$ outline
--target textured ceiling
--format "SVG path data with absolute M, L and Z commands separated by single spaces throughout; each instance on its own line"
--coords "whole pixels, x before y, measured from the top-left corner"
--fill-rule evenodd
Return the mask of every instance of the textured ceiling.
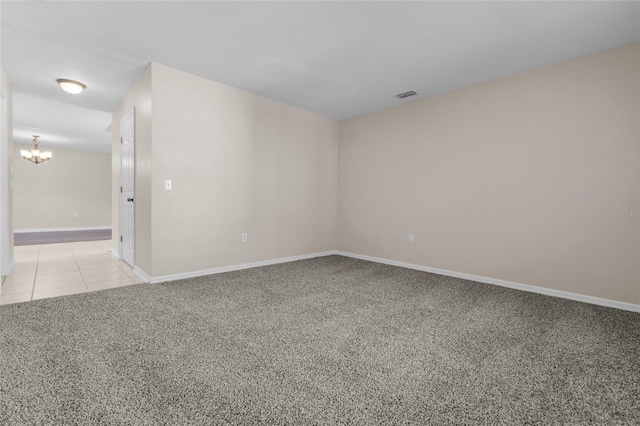
M 112 111 L 149 62 L 154 61 L 293 105 L 331 118 L 342 119 L 483 82 L 640 40 L 640 2 L 207 2 L 184 1 L 162 2 L 5 2 L 1 2 L 2 59 L 16 92 L 16 139 L 34 125 L 52 137 L 52 142 L 76 146 L 86 140 L 86 148 L 108 149 L 109 137 L 105 130 Z M 58 77 L 82 80 L 89 87 L 84 94 L 72 97 L 62 92 L 54 82 Z M 408 90 L 416 90 L 419 95 L 400 102 L 391 95 Z M 94 115 L 81 112 L 82 108 L 93 110 Z

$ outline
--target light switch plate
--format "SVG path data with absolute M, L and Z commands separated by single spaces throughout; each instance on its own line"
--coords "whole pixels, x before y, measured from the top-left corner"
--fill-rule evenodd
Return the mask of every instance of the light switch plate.
M 170 179 L 166 179 L 165 182 L 165 190 L 172 190 L 172 181 Z

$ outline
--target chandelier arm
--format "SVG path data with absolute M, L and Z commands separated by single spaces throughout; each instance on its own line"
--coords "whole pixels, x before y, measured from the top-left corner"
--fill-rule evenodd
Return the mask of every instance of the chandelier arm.
M 39 148 L 39 144 L 38 135 L 33 135 L 34 138 L 33 141 L 34 148 L 29 151 L 31 155 L 30 158 L 26 156 L 22 155 L 23 159 L 24 159 L 33 163 L 38 164 L 42 163 L 51 159 L 51 152 L 47 151 L 40 152 Z M 38 155 L 35 155 L 34 152 L 38 152 Z M 41 156 L 45 154 L 45 157 Z

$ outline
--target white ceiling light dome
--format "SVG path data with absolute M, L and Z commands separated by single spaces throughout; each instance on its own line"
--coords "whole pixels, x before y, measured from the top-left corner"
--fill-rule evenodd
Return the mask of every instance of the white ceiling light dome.
M 78 94 L 82 92 L 86 87 L 84 84 L 73 80 L 65 79 L 56 79 L 61 88 L 66 92 L 72 95 Z

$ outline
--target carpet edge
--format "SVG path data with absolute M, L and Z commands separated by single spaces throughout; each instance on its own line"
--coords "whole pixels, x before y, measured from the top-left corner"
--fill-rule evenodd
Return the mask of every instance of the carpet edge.
M 481 276 L 425 266 L 387 259 L 336 250 L 335 254 L 347 257 L 411 269 L 483 283 L 490 284 L 522 291 L 577 301 L 602 306 L 640 313 L 640 305 L 631 303 L 574 293 L 542 287 Z

